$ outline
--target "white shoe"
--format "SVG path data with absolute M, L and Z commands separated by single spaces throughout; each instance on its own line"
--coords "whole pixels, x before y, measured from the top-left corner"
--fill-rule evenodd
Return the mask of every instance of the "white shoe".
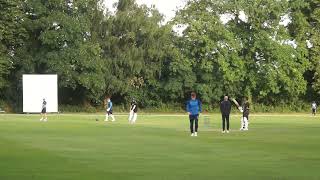
M 103 120 L 106 121 L 110 121 L 107 119 Z
M 228 129 L 226 132 L 227 133 L 229 133 Z
M 247 131 L 248 131 L 248 128 L 242 130 Z
M 40 120 L 41 121 L 43 121 L 42 117 Z
M 240 127 L 240 131 L 243 131 L 245 129 L 241 128 Z
M 191 136 L 194 136 L 194 133 L 191 133 Z
M 113 119 L 112 122 L 115 122 L 115 119 Z
M 195 132 L 194 136 L 197 136 L 197 132 Z
M 48 121 L 47 120 L 47 119 L 48 118 L 44 119 L 44 122 Z
M 222 131 L 222 133 L 225 133 L 225 131 Z

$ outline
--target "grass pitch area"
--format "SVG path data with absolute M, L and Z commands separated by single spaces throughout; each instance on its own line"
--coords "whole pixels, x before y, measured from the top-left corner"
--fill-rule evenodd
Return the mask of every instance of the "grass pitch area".
M 276 179 L 283 180 L 320 179 L 320 118 L 303 115 L 263 115 L 251 116 L 250 123 L 250 130 L 246 132 L 239 132 L 240 116 L 231 116 L 231 134 L 221 134 L 221 119 L 219 115 L 210 115 L 208 119 L 200 117 L 199 137 L 190 137 L 187 116 L 178 115 L 139 115 L 136 125 L 128 125 L 127 116 L 116 116 L 117 122 L 103 122 L 103 115 L 92 115 L 80 114 L 78 115 L 49 115 L 49 122 L 39 122 L 39 115 L 0 115 L 0 180 L 7 180 L 81 180 L 100 180 L 104 179 L 115 180 L 149 180 L 168 179 L 177 180 L 242 179 L 265 180 Z M 101 121 L 95 121 L 96 117 Z

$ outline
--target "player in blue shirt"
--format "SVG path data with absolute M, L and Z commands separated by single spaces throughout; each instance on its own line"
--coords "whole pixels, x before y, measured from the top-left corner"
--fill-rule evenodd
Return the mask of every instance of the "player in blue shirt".
M 115 119 L 113 115 L 113 105 L 110 98 L 108 97 L 106 101 L 107 101 L 106 104 L 106 117 L 105 121 L 108 121 L 109 119 L 110 116 L 111 118 L 113 123 L 115 120 Z
M 196 94 L 197 93 L 193 92 L 191 94 L 191 99 L 187 102 L 186 107 L 186 109 L 189 115 L 190 125 L 191 136 L 197 136 L 198 128 L 198 121 L 199 115 L 202 111 L 202 105 L 200 101 L 201 100 L 196 99 Z M 195 128 L 194 126 L 193 124 L 195 124 Z

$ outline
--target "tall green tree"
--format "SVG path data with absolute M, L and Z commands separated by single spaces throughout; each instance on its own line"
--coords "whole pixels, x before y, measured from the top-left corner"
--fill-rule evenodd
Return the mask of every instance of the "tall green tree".
M 236 95 L 241 93 L 237 91 L 241 88 L 241 80 L 243 80 L 245 76 L 244 62 L 238 54 L 241 50 L 241 46 L 238 43 L 237 38 L 232 32 L 225 28 L 224 24 L 220 20 L 218 12 L 213 9 L 213 4 L 209 1 L 201 0 L 203 1 L 190 1 L 186 9 L 182 10 L 176 19 L 176 24 L 182 24 L 187 26 L 180 40 L 182 41 L 178 45 L 182 52 L 189 61 L 189 65 L 192 69 L 193 79 L 192 89 L 198 92 L 202 97 L 205 102 L 211 102 L 219 100 L 223 94 Z
M 291 37 L 286 26 L 280 23 L 282 18 L 288 14 L 290 9 L 289 2 L 284 0 L 276 2 L 271 0 L 260 0 L 256 1 L 244 0 L 235 2 L 234 1 L 235 7 L 229 6 L 236 12 L 234 20 L 230 21 L 230 25 L 233 30 L 239 34 L 241 42 L 244 46 L 241 56 L 243 56 L 248 63 L 247 66 L 248 71 L 247 82 L 249 82 L 248 87 L 245 87 L 247 91 L 253 92 L 255 97 L 259 99 L 266 99 L 270 101 L 270 97 L 274 97 L 273 102 L 279 97 L 293 98 L 305 93 L 306 87 L 306 82 L 303 76 L 309 65 L 306 52 L 304 46 L 292 44 L 288 44 L 289 41 L 295 41 Z M 241 10 L 247 17 L 247 21 L 240 20 L 240 14 Z
M 107 84 L 107 94 L 112 95 L 117 95 L 125 99 L 135 97 L 144 105 L 151 105 L 157 102 L 161 102 L 160 93 L 161 86 L 160 81 L 163 76 L 162 72 L 163 64 L 167 56 L 168 51 L 172 46 L 170 47 L 171 42 L 170 38 L 171 28 L 165 25 L 160 25 L 163 19 L 161 14 L 155 9 L 137 5 L 134 0 L 120 0 L 117 5 L 117 9 L 116 14 L 108 17 L 103 26 L 101 36 L 101 46 L 103 50 L 103 57 L 108 70 L 105 76 Z
M 320 2 L 316 0 L 306 0 L 302 1 L 294 0 L 290 2 L 290 10 L 291 22 L 289 26 L 289 31 L 293 38 L 297 40 L 298 45 L 301 47 L 305 47 L 308 55 L 308 59 L 311 64 L 310 68 L 305 74 L 306 79 L 308 82 L 308 89 L 306 98 L 309 100 L 319 99 L 318 95 L 320 88 L 320 82 L 319 78 L 320 68 L 319 64 L 320 60 L 319 58 L 320 42 L 319 38 L 320 32 L 320 25 L 319 21 L 320 15 Z
M 8 81 L 8 76 L 13 67 L 14 60 L 18 49 L 23 46 L 24 42 L 27 37 L 27 34 L 23 24 L 25 17 L 22 6 L 22 1 L 18 0 L 0 0 L 0 90 L 4 87 L 9 85 Z
M 59 87 L 64 90 L 60 93 L 71 91 L 71 98 L 76 98 L 80 102 L 91 101 L 95 101 L 104 94 L 105 84 L 103 76 L 103 62 L 101 58 L 101 49 L 98 43 L 92 37 L 91 29 L 92 25 L 92 14 L 96 11 L 102 11 L 99 6 L 99 1 L 95 0 L 64 1 L 58 0 L 42 1 L 33 0 L 25 2 L 25 11 L 28 16 L 25 24 L 29 34 L 29 38 L 25 47 L 25 51 L 20 54 L 20 59 L 24 60 L 16 67 L 16 75 L 21 76 L 22 73 L 56 73 L 59 77 Z
M 182 23 L 188 25 L 183 41 L 192 42 L 188 51 L 192 53 L 189 55 L 190 59 L 200 66 L 206 60 L 214 62 L 213 67 L 209 74 L 217 79 L 212 78 L 212 82 L 204 82 L 201 77 L 197 77 L 197 81 L 204 86 L 211 86 L 207 89 L 221 89 L 221 93 L 212 93 L 212 96 L 220 95 L 231 90 L 231 94 L 239 95 L 240 94 L 255 98 L 259 101 L 267 102 L 278 101 L 276 97 L 298 97 L 306 91 L 306 82 L 303 76 L 309 65 L 306 55 L 305 48 L 297 47 L 289 43 L 292 39 L 285 25 L 280 24 L 282 18 L 289 13 L 289 5 L 288 1 L 281 1 L 276 3 L 271 0 L 262 0 L 218 1 L 201 0 L 199 1 L 192 1 L 182 13 L 187 21 Z M 221 19 L 221 15 L 231 18 L 226 24 L 222 24 Z M 218 52 L 213 56 L 209 57 L 204 56 L 212 52 Z M 216 34 L 214 36 L 207 38 L 210 34 Z M 206 27 L 212 27 L 208 32 Z M 200 70 L 201 66 L 194 68 Z M 198 25 L 198 29 L 193 27 Z M 195 37 L 194 34 L 200 34 Z M 224 49 L 224 52 L 218 49 Z M 227 87 L 225 90 L 221 87 Z M 227 83 L 230 82 L 230 87 Z M 204 67 L 211 67 L 207 65 Z
M 311 27 L 310 40 L 310 47 L 310 57 L 312 64 L 313 62 L 314 72 L 314 81 L 313 86 L 316 92 L 320 94 L 320 2 L 318 1 L 311 1 L 309 6 L 310 10 L 310 16 L 308 17 L 308 21 Z

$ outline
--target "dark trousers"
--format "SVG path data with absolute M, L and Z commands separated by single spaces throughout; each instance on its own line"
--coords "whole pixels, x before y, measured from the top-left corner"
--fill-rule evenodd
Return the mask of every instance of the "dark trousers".
M 197 132 L 198 130 L 198 115 L 189 115 L 190 123 L 190 129 L 191 133 Z M 195 125 L 195 131 L 194 128 L 194 123 Z
M 227 130 L 229 130 L 229 114 L 222 114 L 222 127 L 224 132 L 225 128 L 225 124 L 227 124 Z

